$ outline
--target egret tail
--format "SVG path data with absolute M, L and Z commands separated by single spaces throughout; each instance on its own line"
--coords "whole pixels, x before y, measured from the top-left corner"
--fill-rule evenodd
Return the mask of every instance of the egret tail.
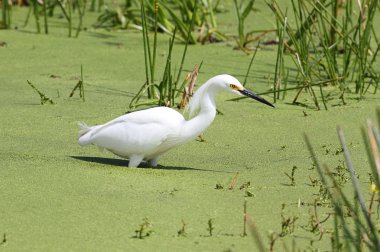
M 86 124 L 82 122 L 79 123 L 80 129 L 78 135 L 78 141 L 79 145 L 83 146 L 86 145 L 91 144 L 90 134 L 88 134 L 91 130 L 92 127 L 91 127 Z

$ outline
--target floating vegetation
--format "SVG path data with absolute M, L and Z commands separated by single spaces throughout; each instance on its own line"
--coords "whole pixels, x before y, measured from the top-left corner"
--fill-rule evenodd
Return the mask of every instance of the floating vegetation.
M 40 91 L 28 80 L 27 81 L 27 82 L 32 89 L 33 89 L 37 92 L 40 97 L 40 103 L 41 105 L 48 104 L 55 104 L 55 102 Z
M 308 213 L 310 214 L 310 217 L 308 225 L 306 228 L 309 232 L 317 234 L 319 234 L 319 240 L 321 240 L 322 239 L 324 234 L 326 233 L 330 233 L 333 231 L 329 229 L 328 229 L 323 226 L 324 223 L 327 222 L 332 215 L 331 213 L 327 213 L 325 218 L 324 219 L 320 219 L 317 208 L 319 205 L 319 204 L 316 200 L 313 205 L 313 209 L 312 212 Z
M 178 230 L 177 235 L 180 237 L 186 237 L 187 235 L 186 231 L 185 229 L 187 225 L 183 219 L 182 221 L 182 226 L 180 230 Z
M 142 222 L 137 230 L 135 230 L 135 234 L 134 238 L 142 239 L 150 236 L 153 232 L 152 228 L 152 224 L 150 222 L 148 218 L 144 218 Z
M 2 242 L 1 240 L 0 245 L 4 245 L 7 241 L 7 237 L 5 232 L 3 235 Z
M 284 174 L 290 179 L 290 184 L 288 185 L 293 186 L 297 185 L 296 184 L 295 179 L 295 172 L 297 168 L 298 167 L 294 165 L 292 168 L 290 176 L 289 174 L 285 172 Z
M 286 204 L 282 204 L 281 215 L 282 220 L 281 223 L 281 232 L 278 236 L 283 237 L 294 232 L 295 228 L 295 223 L 298 219 L 298 217 L 297 216 L 293 216 L 285 217 L 284 212 Z
M 220 190 L 222 190 L 224 188 L 222 184 L 221 183 L 217 183 L 215 186 L 215 189 Z
M 207 229 L 206 229 L 208 232 L 210 237 L 213 236 L 213 230 L 215 229 L 214 224 L 214 219 L 210 218 L 207 223 Z
M 363 130 L 363 136 L 366 143 L 371 173 L 373 174 L 371 188 L 371 198 L 367 206 L 355 172 L 344 134 L 342 129 L 338 127 L 337 131 L 344 155 L 346 164 L 348 168 L 354 191 L 353 194 L 346 193 L 342 191 L 340 182 L 342 175 L 337 176 L 332 173 L 327 165 L 321 166 L 308 137 L 305 134 L 305 141 L 315 164 L 323 186 L 323 192 L 331 203 L 334 211 L 334 229 L 332 233 L 331 244 L 334 252 L 342 249 L 342 246 L 353 248 L 357 251 L 380 251 L 380 241 L 377 226 L 377 220 L 372 216 L 373 208 L 373 204 L 378 196 L 377 194 L 380 183 L 379 175 L 380 173 L 380 159 L 379 155 L 380 137 L 378 129 L 368 120 L 366 133 Z M 351 218 L 353 223 L 354 229 L 347 226 L 346 221 L 347 216 Z M 341 239 L 343 234 L 345 238 L 344 243 Z M 313 226 L 319 228 L 317 224 Z
M 81 64 L 81 75 L 80 79 L 76 85 L 71 92 L 69 96 L 70 97 L 72 97 L 77 89 L 79 89 L 79 95 L 83 102 L 85 102 L 84 88 L 83 71 L 83 67 Z

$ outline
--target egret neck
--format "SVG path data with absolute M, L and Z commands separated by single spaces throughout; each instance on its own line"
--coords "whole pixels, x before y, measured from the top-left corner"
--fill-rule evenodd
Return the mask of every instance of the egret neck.
M 216 108 L 215 97 L 218 92 L 223 89 L 214 84 L 213 86 L 213 82 L 208 82 L 201 87 L 194 95 L 191 100 L 189 105 L 190 117 L 191 117 L 193 113 L 196 114 L 192 118 L 185 122 L 182 131 L 183 137 L 189 140 L 193 139 L 200 135 L 210 126 L 214 119 L 216 115 Z

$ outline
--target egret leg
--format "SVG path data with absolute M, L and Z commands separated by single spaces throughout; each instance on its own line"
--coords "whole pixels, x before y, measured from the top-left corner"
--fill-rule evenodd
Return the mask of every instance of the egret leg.
M 129 158 L 129 162 L 128 167 L 138 167 L 138 166 L 142 161 L 144 157 L 143 155 L 134 155 Z
M 153 167 L 157 167 L 159 159 L 159 157 L 156 157 L 149 160 L 149 162 L 150 166 Z

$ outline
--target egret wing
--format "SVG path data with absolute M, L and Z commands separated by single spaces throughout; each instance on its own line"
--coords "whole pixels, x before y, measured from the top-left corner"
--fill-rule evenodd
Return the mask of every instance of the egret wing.
M 155 109 L 144 110 L 121 116 L 103 125 L 96 126 L 89 132 L 92 143 L 100 147 L 108 149 L 118 155 L 127 157 L 132 154 L 136 154 L 153 155 L 159 152 L 163 152 L 170 148 L 177 139 L 178 133 L 180 130 L 180 126 L 184 121 L 183 116 L 176 111 L 168 108 L 153 108 Z

